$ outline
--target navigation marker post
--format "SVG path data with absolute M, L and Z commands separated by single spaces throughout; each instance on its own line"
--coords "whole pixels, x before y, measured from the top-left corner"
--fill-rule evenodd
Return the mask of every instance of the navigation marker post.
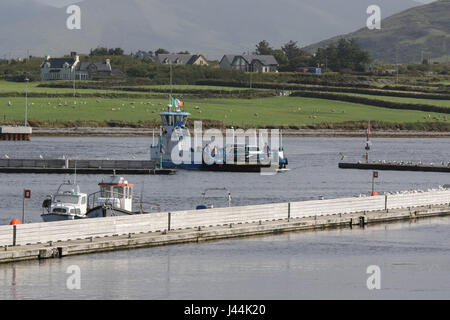
M 31 197 L 31 191 L 26 189 L 24 189 L 23 199 L 22 214 L 22 223 L 25 223 L 25 199 L 30 199 Z

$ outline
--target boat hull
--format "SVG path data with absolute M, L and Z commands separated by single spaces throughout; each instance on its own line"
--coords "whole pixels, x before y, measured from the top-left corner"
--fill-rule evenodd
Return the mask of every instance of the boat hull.
M 139 214 L 141 213 L 139 213 L 121 209 L 101 206 L 98 206 L 91 209 L 90 208 L 86 214 L 87 219 L 88 218 L 93 218 L 108 217 L 123 216 L 127 216 Z
M 82 219 L 86 217 L 74 215 L 59 214 L 53 213 L 49 213 L 47 214 L 42 214 L 41 216 L 44 222 L 66 221 L 69 221 L 77 219 Z
M 192 170 L 211 171 L 234 172 L 260 172 L 262 168 L 269 168 L 272 166 L 269 164 L 251 164 L 247 163 L 243 164 L 219 164 L 217 163 L 210 165 L 204 163 L 202 164 L 176 164 L 170 161 L 163 161 L 163 168 L 178 169 Z

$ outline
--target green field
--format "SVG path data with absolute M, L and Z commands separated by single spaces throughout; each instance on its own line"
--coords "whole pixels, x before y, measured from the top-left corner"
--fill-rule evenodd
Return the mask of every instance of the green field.
M 274 96 L 263 98 L 228 98 L 221 95 L 213 95 L 209 98 L 201 98 L 202 94 L 194 96 L 187 94 L 185 98 L 185 110 L 191 113 L 190 120 L 208 120 L 210 124 L 243 127 L 289 127 L 298 128 L 305 127 L 316 128 L 348 123 L 348 128 L 355 129 L 355 122 L 365 122 L 369 120 L 387 124 L 415 124 L 419 128 L 428 128 L 433 131 L 436 124 L 445 129 L 450 128 L 450 114 L 384 108 L 355 103 L 315 98 Z M 159 112 L 165 111 L 168 98 L 161 98 L 168 93 L 157 93 L 158 89 L 166 92 L 169 86 L 136 86 L 135 88 L 155 90 L 151 92 L 136 92 L 116 90 L 111 86 L 111 90 L 77 89 L 77 98 L 70 96 L 72 88 L 45 88 L 37 87 L 38 83 L 29 83 L 28 119 L 33 126 L 53 127 L 66 126 L 108 126 L 112 125 L 148 127 L 158 125 L 160 121 Z M 21 124 L 24 118 L 25 102 L 25 84 L 0 81 L 0 124 Z M 348 94 L 390 101 L 433 105 L 450 107 L 450 100 L 440 100 L 405 98 L 359 94 Z M 245 88 L 176 85 L 173 89 L 179 91 L 175 96 L 183 95 L 182 91 L 196 90 L 210 93 L 214 90 L 229 92 L 237 90 L 248 90 Z M 48 93 L 49 97 L 33 97 L 32 93 Z M 107 97 L 106 93 L 120 94 L 120 98 Z
M 450 115 L 417 111 L 388 109 L 338 101 L 311 98 L 291 97 L 273 97 L 257 99 L 185 99 L 185 110 L 192 114 L 191 119 L 214 120 L 230 125 L 247 127 L 252 126 L 293 126 L 314 125 L 320 123 L 335 123 L 349 121 L 365 121 L 370 120 L 395 123 L 436 122 L 450 123 Z M 32 121 L 59 124 L 68 123 L 74 121 L 99 122 L 112 121 L 130 124 L 147 123 L 159 123 L 159 112 L 164 111 L 168 99 L 101 99 L 91 98 L 81 99 L 47 98 L 29 98 L 28 119 Z M 14 122 L 20 122 L 24 118 L 25 98 L 0 98 L 0 119 L 7 123 Z M 10 101 L 12 106 L 7 105 Z
M 413 98 L 398 97 L 388 96 L 373 95 L 367 94 L 349 93 L 345 93 L 345 95 L 355 96 L 359 96 L 361 97 L 387 101 L 403 103 L 414 104 L 432 105 L 435 106 L 449 107 L 450 109 L 450 100 L 427 99 Z

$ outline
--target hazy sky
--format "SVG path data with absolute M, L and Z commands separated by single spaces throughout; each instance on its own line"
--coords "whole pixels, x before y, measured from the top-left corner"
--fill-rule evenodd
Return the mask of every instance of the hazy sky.
M 376 3 L 382 8 L 382 19 L 414 6 L 430 2 L 429 0 L 240 0 L 0 0 L 0 44 L 0 55 L 26 56 L 30 50 L 35 55 L 60 55 L 71 51 L 86 52 L 98 46 L 123 48 L 128 52 L 164 48 L 172 52 L 187 50 L 201 53 L 211 58 L 219 58 L 225 53 L 240 53 L 254 50 L 255 44 L 264 39 L 277 48 L 290 40 L 297 41 L 299 46 L 306 46 L 335 36 L 352 32 L 366 26 L 367 6 Z M 80 30 L 69 30 L 66 25 L 67 14 L 65 8 L 72 3 L 79 3 L 82 10 L 82 21 Z
M 38 2 L 54 6 L 59 7 L 65 6 L 69 4 L 75 3 L 83 1 L 84 0 L 36 0 L 34 1 Z
M 35 0 L 35 1 L 46 4 L 54 6 L 60 7 L 73 3 L 75 3 L 83 1 L 90 1 L 88 0 Z M 419 3 L 428 4 L 436 0 L 412 0 Z M 184 0 L 179 0 L 182 1 L 186 1 Z

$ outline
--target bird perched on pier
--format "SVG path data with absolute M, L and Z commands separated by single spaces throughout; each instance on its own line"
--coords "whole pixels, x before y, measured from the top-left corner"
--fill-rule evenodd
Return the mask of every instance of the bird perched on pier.
M 44 159 L 44 158 L 41 154 L 40 157 L 39 155 L 40 159 Z
M 344 160 L 345 156 L 342 152 L 338 154 L 341 155 L 341 161 Z
M 6 153 L 4 157 L 7 159 L 11 158 L 9 157 Z

